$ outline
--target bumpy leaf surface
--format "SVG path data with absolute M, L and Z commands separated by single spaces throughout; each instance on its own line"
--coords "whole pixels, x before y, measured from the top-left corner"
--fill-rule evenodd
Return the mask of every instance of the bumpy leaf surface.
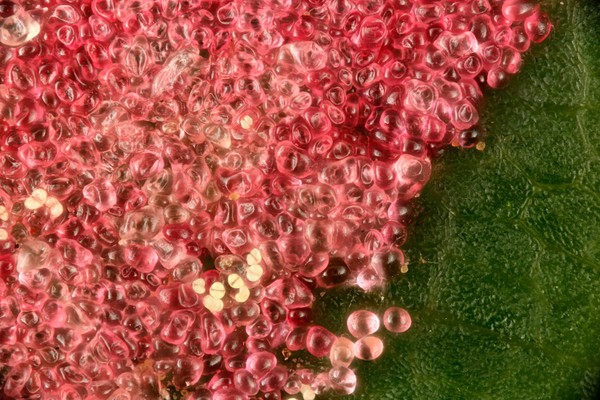
M 413 329 L 399 336 L 383 335 L 387 348 L 382 357 L 374 362 L 356 362 L 360 383 L 353 399 L 455 399 L 594 399 L 599 396 L 600 366 L 600 6 L 594 0 L 555 0 L 542 2 L 556 26 L 549 40 L 528 53 L 522 73 L 514 78 L 507 89 L 487 94 L 483 124 L 489 132 L 485 152 L 452 150 L 438 161 L 431 181 L 418 203 L 423 209 L 405 247 L 411 262 L 409 273 L 399 278 L 382 294 L 365 295 L 353 290 L 341 290 L 324 296 L 318 307 L 322 323 L 336 333 L 345 330 L 342 317 L 361 307 L 382 311 L 391 304 L 407 307 L 413 315 Z

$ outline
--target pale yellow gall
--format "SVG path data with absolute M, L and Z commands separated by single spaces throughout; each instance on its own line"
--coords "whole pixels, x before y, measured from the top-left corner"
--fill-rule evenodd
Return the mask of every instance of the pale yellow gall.
M 250 265 L 259 264 L 262 260 L 262 256 L 259 249 L 255 248 L 250 251 L 250 252 L 246 257 L 247 264 Z
M 209 290 L 210 295 L 213 297 L 217 299 L 221 299 L 225 296 L 226 292 L 225 286 L 220 282 L 216 282 L 211 285 L 211 286 Z
M 192 282 L 192 287 L 195 293 L 196 292 L 198 294 L 204 294 L 206 290 L 205 285 L 205 280 L 201 278 L 198 278 Z
M 316 395 L 313 389 L 309 386 L 305 384 L 304 383 L 301 387 L 300 391 L 302 394 L 304 400 L 314 400 L 316 397 Z
M 25 208 L 32 210 L 35 210 L 40 208 L 43 206 L 43 202 L 41 202 L 37 200 L 32 197 L 28 197 L 25 201 L 24 204 Z
M 400 272 L 403 273 L 407 273 L 408 271 L 408 263 L 404 263 L 401 265 Z
M 44 189 L 38 188 L 33 191 L 30 197 L 36 200 L 41 203 L 44 203 L 46 200 L 48 196 L 46 191 Z
M 5 221 L 9 220 L 8 219 L 8 213 L 7 209 L 3 206 L 0 205 L 0 220 Z
M 33 210 L 41 208 L 44 204 L 47 199 L 47 192 L 43 189 L 38 188 L 33 191 L 31 195 L 25 200 L 24 205 L 27 209 Z
M 45 202 L 45 205 L 50 208 L 50 213 L 53 217 L 57 217 L 61 215 L 63 213 L 64 209 L 63 205 L 59 202 L 59 200 L 53 197 L 48 197 Z
M 244 129 L 250 129 L 252 126 L 254 121 L 253 120 L 251 116 L 247 115 L 240 119 L 240 126 Z
M 246 278 L 251 282 L 256 282 L 260 280 L 264 272 L 263 268 L 259 265 L 255 264 L 256 265 L 251 265 L 247 267 L 246 272 Z
M 215 313 L 219 312 L 223 309 L 224 305 L 222 300 L 220 299 L 214 298 L 214 297 L 210 295 L 206 295 L 203 299 L 203 303 L 204 307 L 210 311 L 211 313 Z
M 249 289 L 245 286 L 241 286 L 243 287 L 239 288 L 238 292 L 234 297 L 235 301 L 242 303 L 248 300 L 248 299 L 250 295 Z
M 227 279 L 228 283 L 231 288 L 238 289 L 244 286 L 245 286 L 245 284 L 241 276 L 237 274 L 234 273 L 229 275 Z

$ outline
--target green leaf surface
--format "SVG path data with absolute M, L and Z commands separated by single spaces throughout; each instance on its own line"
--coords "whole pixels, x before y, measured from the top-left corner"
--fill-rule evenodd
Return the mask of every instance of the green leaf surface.
M 410 261 L 410 271 L 392 283 L 383 294 L 366 294 L 347 289 L 325 294 L 317 307 L 321 323 L 336 332 L 345 332 L 345 316 L 355 309 L 368 308 L 382 312 L 389 305 L 400 305 L 412 311 L 414 328 L 402 335 L 382 334 L 386 345 L 384 355 L 374 362 L 355 362 L 360 383 L 352 399 L 562 399 L 594 399 L 599 397 L 600 369 L 600 5 L 591 0 L 554 0 L 543 2 L 556 27 L 550 38 L 527 54 L 522 72 L 504 90 L 487 93 L 482 123 L 489 133 L 485 152 L 452 150 L 436 163 L 432 180 L 417 203 L 424 208 L 404 248 Z

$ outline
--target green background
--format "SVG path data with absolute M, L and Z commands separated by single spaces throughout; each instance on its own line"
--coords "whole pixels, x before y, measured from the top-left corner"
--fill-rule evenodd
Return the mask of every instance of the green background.
M 382 334 L 387 350 L 376 362 L 354 362 L 360 383 L 352 399 L 599 399 L 600 367 L 600 5 L 590 0 L 555 0 L 542 2 L 556 26 L 550 38 L 527 53 L 521 73 L 513 78 L 507 89 L 487 93 L 482 112 L 482 124 L 488 131 L 485 152 L 450 150 L 435 166 L 432 179 L 418 202 L 423 208 L 404 248 L 410 260 L 410 272 L 398 279 L 382 294 L 366 295 L 354 290 L 339 290 L 326 294 L 317 306 L 321 323 L 338 333 L 346 330 L 342 318 L 362 307 L 383 311 L 388 305 L 400 305 L 412 311 L 413 329 L 397 336 Z

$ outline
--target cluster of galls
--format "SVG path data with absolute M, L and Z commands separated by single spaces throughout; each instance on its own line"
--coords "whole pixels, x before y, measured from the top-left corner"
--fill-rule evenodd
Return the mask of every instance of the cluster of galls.
M 477 108 L 483 84 L 500 88 L 519 69 L 522 51 L 547 37 L 552 25 L 532 0 L 467 0 L 463 1 L 375 0 L 160 0 L 4 1 L 0 1 L 0 362 L 3 394 L 14 399 L 155 399 L 165 394 L 164 379 L 191 399 L 278 399 L 285 393 L 309 398 L 326 387 L 350 394 L 357 382 L 346 361 L 350 354 L 369 360 L 382 351 L 381 339 L 369 336 L 352 345 L 311 321 L 314 290 L 353 284 L 369 291 L 406 266 L 400 247 L 413 214 L 409 203 L 429 180 L 432 159 L 447 144 L 472 148 L 480 139 Z M 284 365 L 279 355 L 303 349 L 320 358 L 331 354 L 333 369 L 326 375 Z M 390 314 L 401 327 L 406 327 L 407 316 L 396 309 Z

